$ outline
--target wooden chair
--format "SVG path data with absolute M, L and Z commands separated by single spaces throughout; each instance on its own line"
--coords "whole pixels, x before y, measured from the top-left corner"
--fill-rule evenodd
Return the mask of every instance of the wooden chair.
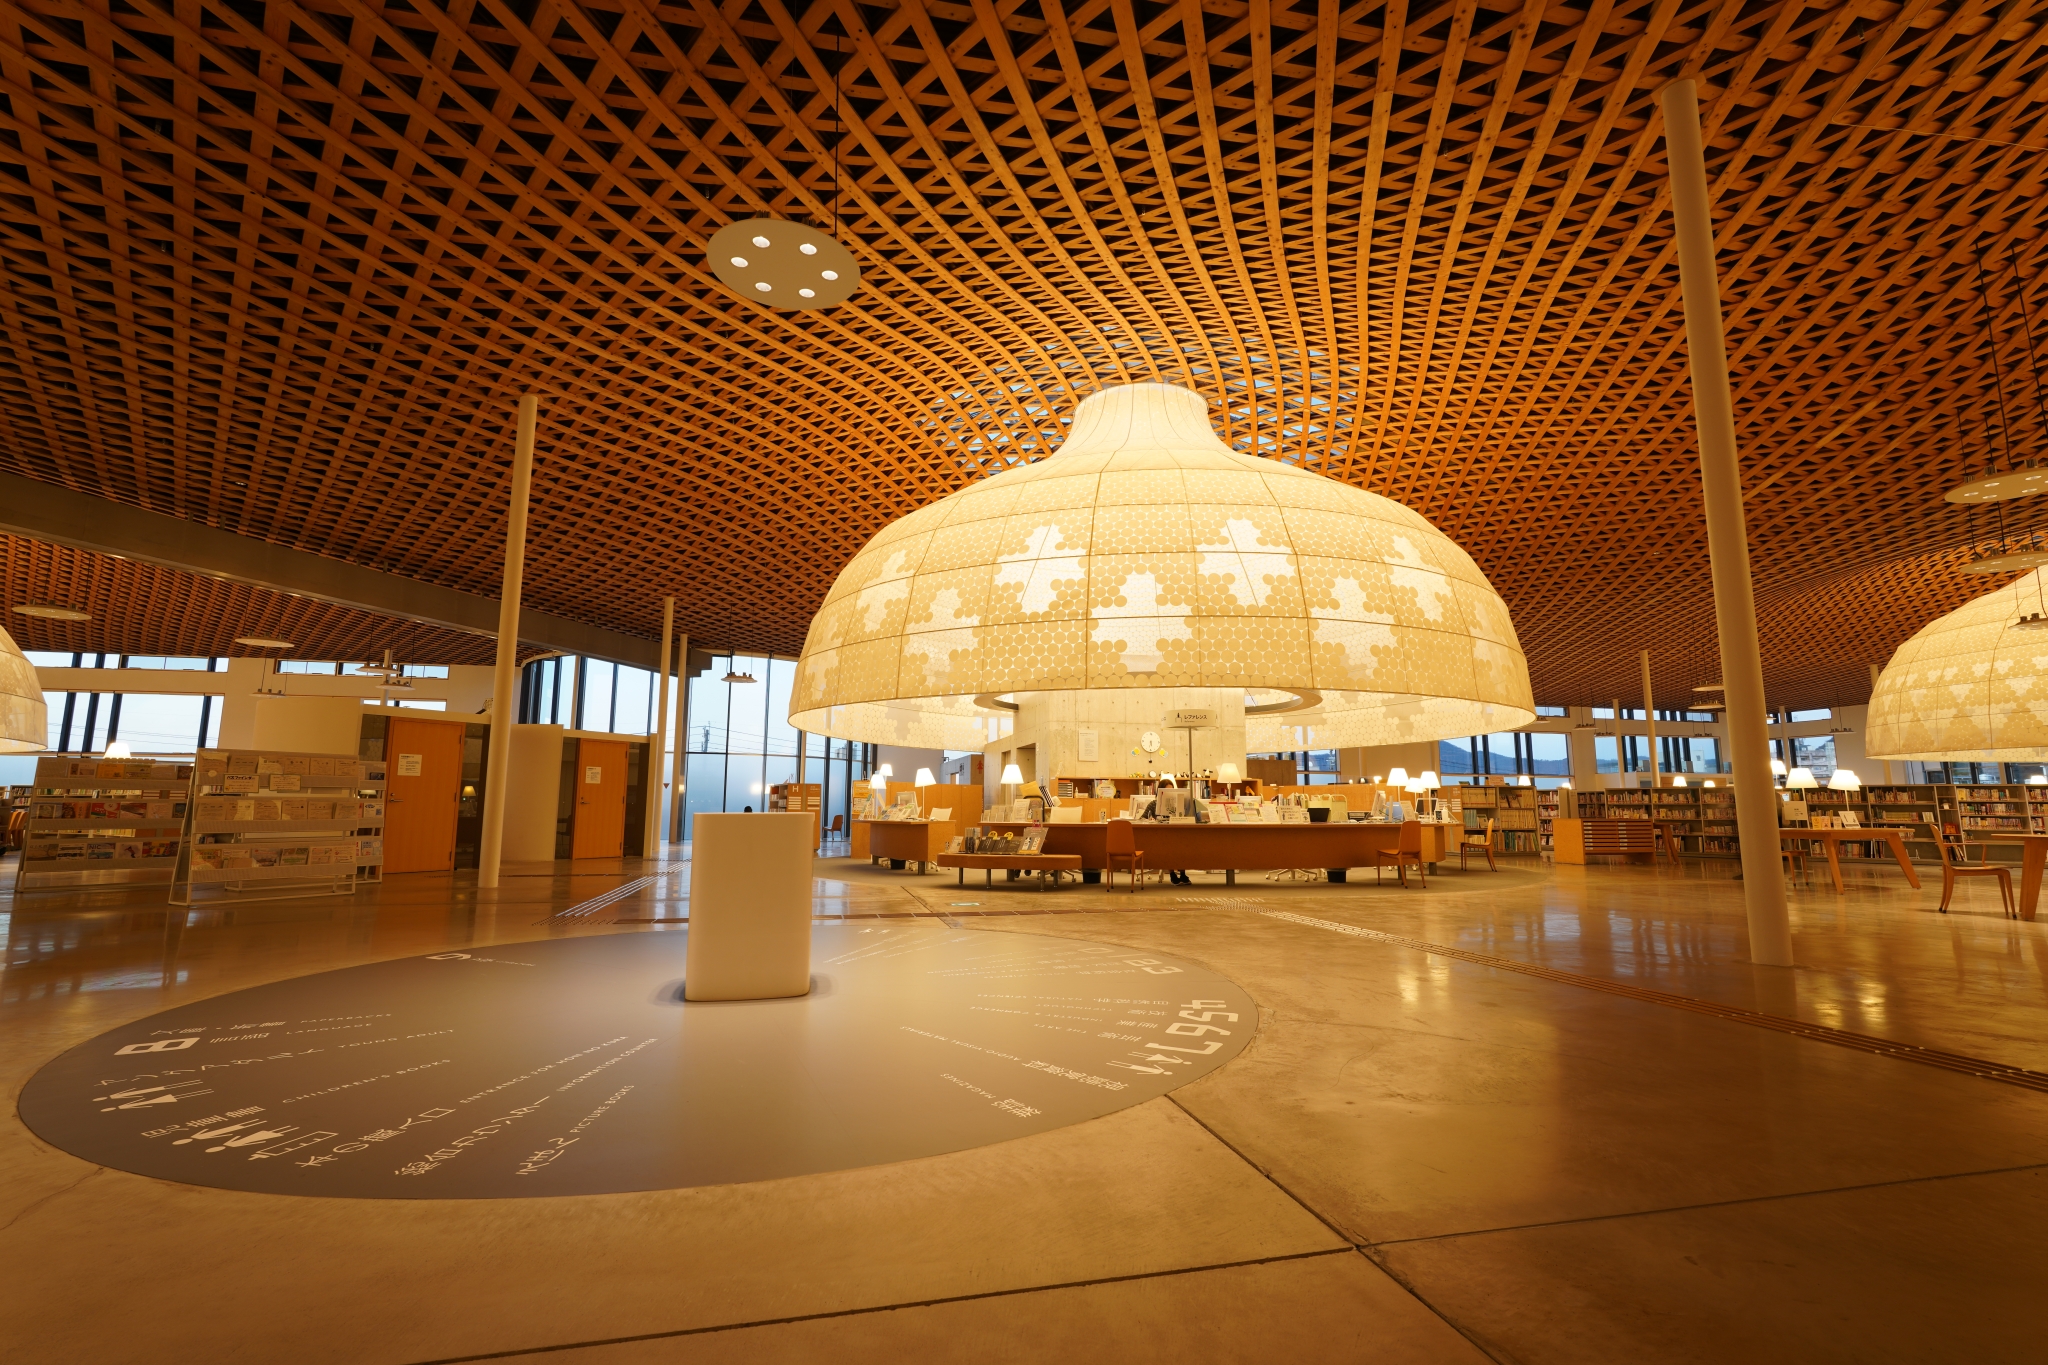
M 830 825 L 824 837 L 824 842 L 840 842 L 843 834 L 845 817 L 842 813 L 833 815 Z
M 1106 828 L 1105 843 L 1105 874 L 1109 889 L 1113 889 L 1115 872 L 1121 859 L 1131 879 L 1131 891 L 1135 895 L 1143 870 L 1144 853 L 1135 847 L 1134 826 L 1128 819 L 1109 820 Z
M 1415 866 L 1426 890 L 1427 882 L 1421 855 L 1422 830 L 1420 821 L 1409 820 L 1401 825 L 1397 845 L 1394 850 L 1374 850 L 1374 862 L 1377 884 L 1381 879 L 1381 868 L 1390 865 L 1396 867 L 1402 888 L 1406 887 L 1406 867 L 1411 863 Z
M 1969 876 L 1995 876 L 1998 880 L 2006 916 L 2017 918 L 2010 869 L 2002 865 L 1983 863 L 1972 865 L 1963 860 L 1942 829 L 1936 825 L 1933 836 L 1943 864 L 1943 884 L 1939 913 L 1947 913 L 1957 879 Z
M 1472 854 L 1483 852 L 1490 870 L 1498 871 L 1494 849 L 1495 818 L 1488 818 L 1485 822 L 1483 835 L 1476 837 L 1468 833 L 1459 843 L 1460 871 L 1468 870 L 1467 861 Z

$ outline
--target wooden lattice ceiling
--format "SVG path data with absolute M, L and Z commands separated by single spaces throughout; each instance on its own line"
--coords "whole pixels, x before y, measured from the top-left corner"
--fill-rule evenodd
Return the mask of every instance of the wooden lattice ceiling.
M 90 622 L 72 622 L 8 613 L 0 623 L 24 650 L 208 657 L 213 656 L 284 657 L 365 662 L 381 659 L 388 648 L 402 659 L 489 666 L 494 660 L 495 642 L 491 638 L 424 625 L 240 584 L 0 534 L 0 599 L 11 605 L 61 603 L 92 613 Z M 291 651 L 252 648 L 236 643 L 236 635 L 292 641 Z M 545 651 L 526 649 L 521 658 L 535 657 Z
M 793 652 L 833 573 L 881 524 L 1001 464 L 1043 452 L 1079 393 L 1116 378 L 1168 376 L 1214 395 L 1230 439 L 1408 501 L 1468 546 L 1511 602 L 1543 701 L 1606 700 L 1651 647 L 1666 696 L 1717 674 L 1655 89 L 1678 73 L 1702 79 L 1772 696 L 1792 703 L 1861 700 L 1871 659 L 1989 583 L 1955 573 L 1959 547 L 1990 534 L 1939 500 L 2000 438 L 1977 269 L 1988 262 L 2012 446 L 2029 458 L 2048 436 L 2018 321 L 2042 274 L 2044 4 L 1628 2 L 1588 4 L 1105 3 L 449 0 L 9 0 L 0 11 L 0 466 L 160 511 L 474 592 L 495 593 L 512 400 L 531 387 L 545 400 L 529 602 L 647 635 L 669 590 L 695 639 L 744 650 Z M 707 272 L 701 246 L 718 225 L 760 213 L 834 226 L 863 262 L 863 292 L 826 314 L 786 315 L 729 294 Z M 141 619 L 108 624 L 123 640 L 151 638 Z

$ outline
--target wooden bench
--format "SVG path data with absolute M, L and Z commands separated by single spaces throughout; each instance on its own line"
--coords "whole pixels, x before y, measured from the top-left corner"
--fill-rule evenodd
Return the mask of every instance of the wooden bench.
M 979 868 L 986 872 L 986 885 L 993 886 L 993 871 L 999 869 L 1038 873 L 1041 891 L 1057 881 L 1059 874 L 1067 872 L 1080 873 L 1083 859 L 1079 854 L 1016 854 L 940 853 L 935 860 L 939 866 L 959 869 L 959 884 L 964 886 L 964 874 L 966 869 Z

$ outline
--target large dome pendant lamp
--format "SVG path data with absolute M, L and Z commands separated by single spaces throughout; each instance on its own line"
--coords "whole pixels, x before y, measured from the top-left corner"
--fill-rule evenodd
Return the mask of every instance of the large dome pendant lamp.
M 1867 716 L 1865 752 L 1873 759 L 1934 761 L 1968 754 L 1989 761 L 2048 762 L 2048 628 L 2048 590 L 2038 569 L 1933 621 L 1902 644 L 1876 680 Z
M 793 681 L 790 723 L 806 731 L 873 743 L 978 750 L 1004 733 L 1024 694 L 1093 695 L 1095 708 L 1151 690 L 1158 707 L 1216 705 L 1221 723 L 1241 724 L 1249 751 L 1410 743 L 1519 727 L 1534 718 L 1527 667 L 1504 603 L 1468 555 L 1426 519 L 1395 502 L 1296 466 L 1232 449 L 1215 436 L 1203 397 L 1175 385 L 1144 383 L 1104 389 L 1079 404 L 1066 441 L 1049 458 L 1003 470 L 903 517 L 878 533 L 842 571 L 813 622 Z
M 9 632 L 0 627 L 0 752 L 40 751 L 48 748 L 48 724 L 46 704 L 35 667 L 26 657 Z

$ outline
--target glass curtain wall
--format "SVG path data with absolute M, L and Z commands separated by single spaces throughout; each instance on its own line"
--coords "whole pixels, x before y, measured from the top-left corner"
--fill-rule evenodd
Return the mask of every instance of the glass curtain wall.
M 1438 774 L 1445 779 L 1455 776 L 1525 775 L 1558 778 L 1569 776 L 1568 736 L 1561 734 L 1516 731 L 1440 741 Z
M 642 735 L 654 733 L 658 678 L 653 671 L 580 656 L 560 656 L 531 662 L 522 669 L 518 720 L 525 724 L 558 724 L 573 730 Z
M 786 721 L 795 661 L 757 656 L 718 655 L 703 674 L 690 680 L 686 724 L 686 800 L 683 839 L 691 839 L 691 822 L 697 812 L 765 811 L 769 787 L 796 780 L 798 735 Z M 849 821 L 854 787 L 864 785 L 874 765 L 874 746 L 806 734 L 803 781 L 821 785 L 821 830 L 829 841 L 836 816 L 843 832 Z M 751 682 L 725 682 L 728 674 L 750 676 Z
M 200 748 L 217 746 L 224 696 L 194 694 L 49 692 L 44 694 L 48 717 L 47 749 L 54 752 L 99 753 L 115 740 L 124 740 L 135 754 L 189 754 Z

